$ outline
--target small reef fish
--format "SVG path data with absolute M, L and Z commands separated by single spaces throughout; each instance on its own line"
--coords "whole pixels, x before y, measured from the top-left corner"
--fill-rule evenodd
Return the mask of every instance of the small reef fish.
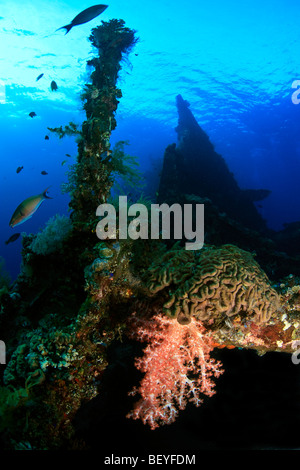
M 64 26 L 57 29 L 56 31 L 60 30 L 61 29 L 66 29 L 66 34 L 70 31 L 73 26 L 80 25 L 90 21 L 102 13 L 108 6 L 108 5 L 97 4 L 84 10 L 80 13 L 72 20 L 70 24 Z
M 56 91 L 58 88 L 58 87 L 55 81 L 52 81 L 50 85 L 52 91 Z
M 67 153 L 66 156 L 70 158 L 71 156 L 71 155 Z
M 16 173 L 20 173 L 20 172 L 24 167 L 23 166 L 19 166 L 16 170 Z
M 42 172 L 41 170 L 41 174 L 44 175 L 48 175 L 48 173 L 47 172 L 43 170 Z
M 49 187 L 42 192 L 42 193 L 35 196 L 32 196 L 24 200 L 16 209 L 13 214 L 9 223 L 9 226 L 13 228 L 14 227 L 27 221 L 34 214 L 41 204 L 45 199 L 53 199 L 46 194 Z
M 36 79 L 36 81 L 40 80 L 43 76 L 44 74 L 45 73 L 41 73 Z
M 30 112 L 29 115 L 32 119 L 34 116 L 37 116 L 35 112 Z
M 21 233 L 16 233 L 14 234 L 6 241 L 5 242 L 6 245 L 17 240 L 19 238 L 20 234 Z
M 66 165 L 64 164 L 68 161 L 67 160 L 63 160 L 65 161 L 62 161 L 61 165 L 64 166 L 62 165 Z
M 49 140 L 49 136 L 47 134 L 45 137 L 45 140 Z

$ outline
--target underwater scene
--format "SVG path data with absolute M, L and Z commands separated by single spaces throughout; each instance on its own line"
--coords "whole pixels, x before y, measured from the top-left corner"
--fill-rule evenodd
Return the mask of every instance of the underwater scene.
M 299 2 L 281 0 L 212 2 L 165 0 L 148 2 L 115 0 L 112 4 L 95 4 L 86 0 L 2 0 L 0 12 L 1 53 L 0 58 L 1 211 L 0 260 L 0 451 L 97 451 L 99 463 L 136 466 L 146 464 L 198 464 L 203 450 L 300 450 L 299 435 L 294 431 L 300 424 L 300 76 L 300 29 L 295 15 Z

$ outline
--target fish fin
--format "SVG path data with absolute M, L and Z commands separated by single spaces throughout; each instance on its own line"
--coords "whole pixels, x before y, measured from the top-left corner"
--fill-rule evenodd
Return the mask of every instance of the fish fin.
M 25 222 L 30 218 L 33 216 L 31 215 L 25 218 L 19 222 L 13 225 L 10 225 L 11 228 L 13 228 L 19 225 L 24 223 Z
M 56 31 L 63 29 L 66 29 L 66 31 L 65 35 L 68 33 L 73 26 L 74 25 L 70 23 L 70 24 L 64 26 L 57 29 Z
M 44 190 L 42 194 L 44 198 L 48 199 L 52 199 L 54 198 L 50 197 L 46 194 L 48 190 L 50 187 L 51 186 L 48 187 Z

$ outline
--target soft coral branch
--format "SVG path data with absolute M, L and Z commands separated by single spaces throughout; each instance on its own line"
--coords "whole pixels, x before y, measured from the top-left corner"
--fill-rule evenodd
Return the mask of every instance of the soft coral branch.
M 210 357 L 210 353 L 213 348 L 211 340 L 200 321 L 194 319 L 187 325 L 181 325 L 177 321 L 159 314 L 150 319 L 140 319 L 132 316 L 130 337 L 149 343 L 144 351 L 144 356 L 136 360 L 136 367 L 145 374 L 139 387 L 132 390 L 131 394 L 139 393 L 141 397 L 132 411 L 127 416 L 136 419 L 140 419 L 152 429 L 156 428 L 161 424 L 171 424 L 176 418 L 178 411 L 186 407 L 187 401 L 192 401 L 197 407 L 202 403 L 201 394 L 210 396 L 214 394 L 214 383 L 210 377 L 217 377 L 222 373 L 221 364 Z

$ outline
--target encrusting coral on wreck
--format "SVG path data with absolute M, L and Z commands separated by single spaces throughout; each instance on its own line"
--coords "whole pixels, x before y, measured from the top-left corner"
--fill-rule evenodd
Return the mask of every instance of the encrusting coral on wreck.
M 72 224 L 70 219 L 65 216 L 61 216 L 57 214 L 57 215 L 49 219 L 45 227 L 42 231 L 38 233 L 31 243 L 30 248 L 34 253 L 44 255 L 57 251 L 61 250 L 63 247 L 63 243 L 72 230 Z
M 129 394 L 141 396 L 128 416 L 129 418 L 140 419 L 153 430 L 163 424 L 170 424 L 174 422 L 180 410 L 185 409 L 188 401 L 192 402 L 195 406 L 199 406 L 203 402 L 202 395 L 211 396 L 215 393 L 212 377 L 218 378 L 223 372 L 220 362 L 212 358 L 210 354 L 214 347 L 211 337 L 207 335 L 201 322 L 193 318 L 188 325 L 183 325 L 161 314 L 148 319 L 143 319 L 136 317 L 131 317 L 131 331 L 134 332 L 133 337 L 148 344 L 144 351 L 144 355 L 136 360 L 136 367 L 145 374 L 139 386 L 133 389 Z
M 189 400 L 197 406 L 202 403 L 204 394 L 210 396 L 215 393 L 213 378 L 217 378 L 223 371 L 221 364 L 216 362 L 211 353 L 214 348 L 241 348 L 254 349 L 260 354 L 270 351 L 283 351 L 293 353 L 299 345 L 300 331 L 299 284 L 286 289 L 284 283 L 276 290 L 251 254 L 233 245 L 226 245 L 218 247 L 207 246 L 195 253 L 187 251 L 175 245 L 173 249 L 169 250 L 145 272 L 143 278 L 148 289 L 148 294 L 155 307 L 151 313 L 144 307 L 137 306 L 128 322 L 130 337 L 147 344 L 143 356 L 136 360 L 136 366 L 144 375 L 139 386 L 135 387 L 131 393 L 140 397 L 127 417 L 141 420 L 153 429 L 163 424 L 171 424 L 175 419 L 179 409 L 184 409 Z
M 186 251 L 182 249 L 169 250 L 162 259 L 160 265 L 154 266 L 150 273 L 148 281 L 150 292 L 156 293 L 165 288 L 171 286 L 167 301 L 163 307 L 164 313 L 176 319 L 180 322 L 186 322 L 192 317 L 212 323 L 238 314 L 254 318 L 257 323 L 267 322 L 280 306 L 279 294 L 272 288 L 266 275 L 261 269 L 251 254 L 233 245 L 224 245 L 220 247 L 206 247 L 196 252 Z
M 93 399 L 105 392 L 104 377 L 109 361 L 107 350 L 116 342 L 144 342 L 144 354 L 135 361 L 138 370 L 144 374 L 139 384 L 132 389 L 129 395 L 140 395 L 126 416 L 140 419 L 154 429 L 161 425 L 173 423 L 179 411 L 184 409 L 189 401 L 198 406 L 203 402 L 203 395 L 212 396 L 215 392 L 214 379 L 223 373 L 222 363 L 213 357 L 214 348 L 251 348 L 262 354 L 268 351 L 293 352 L 300 339 L 300 279 L 288 277 L 275 284 L 267 275 L 253 253 L 231 243 L 206 243 L 200 251 L 188 251 L 173 240 L 98 240 L 95 231 L 97 222 L 96 211 L 99 204 L 108 201 L 117 175 L 136 185 L 138 175 L 134 159 L 124 153 L 125 140 L 110 148 L 110 136 L 116 125 L 115 112 L 122 94 L 117 84 L 122 57 L 130 52 L 137 40 L 134 31 L 127 28 L 122 20 L 111 20 L 92 30 L 90 39 L 98 54 L 87 63 L 92 66 L 91 83 L 86 85 L 82 97 L 86 118 L 80 131 L 71 123 L 65 130 L 61 127 L 52 129 L 60 136 L 78 134 L 78 158 L 70 173 L 67 187 L 71 197 L 71 218 L 57 216 L 49 221 L 40 234 L 23 236 L 22 271 L 12 290 L 6 288 L 1 295 L 0 335 L 7 343 L 8 362 L 0 385 L 0 413 L 2 438 L 8 448 L 54 449 L 84 447 L 85 443 L 78 443 L 74 426 L 76 415 L 87 403 L 93 408 Z M 239 228 L 239 234 L 255 244 L 257 237 Z M 228 178 L 228 185 L 241 192 L 223 164 Z M 201 138 L 214 156 L 212 146 L 201 132 Z M 210 204 L 210 212 L 213 219 L 219 208 Z M 257 226 L 265 225 L 256 213 Z M 265 250 L 272 251 L 272 244 L 265 243 Z M 219 222 L 231 225 L 219 214 Z M 254 208 L 247 195 L 246 206 Z M 120 208 L 115 204 L 117 219 Z M 169 179 L 164 172 L 164 183 Z M 190 195 L 197 202 L 199 197 Z
M 110 135 L 117 125 L 115 115 L 119 101 L 122 96 L 121 90 L 116 85 L 123 55 L 128 54 L 136 43 L 137 39 L 134 31 L 126 27 L 123 20 L 112 20 L 108 22 L 102 22 L 102 26 L 93 29 L 89 39 L 98 52 L 98 56 L 88 61 L 88 65 L 94 68 L 91 77 L 92 83 L 86 85 L 81 97 L 87 120 L 82 123 L 81 137 L 78 142 L 78 155 L 74 178 L 74 186 L 71 190 L 71 201 L 70 206 L 73 211 L 72 220 L 78 230 L 88 231 L 95 227 L 95 211 L 97 207 L 108 199 L 114 181 L 113 176 L 116 161 L 112 158 L 112 151 L 110 147 Z
M 5 417 L 2 436 L 8 448 L 17 448 L 27 441 L 32 449 L 46 449 L 75 446 L 73 420 L 83 401 L 90 401 L 97 393 L 100 379 L 107 365 L 106 351 L 110 343 L 121 335 L 122 321 L 124 325 L 124 305 L 114 315 L 113 300 L 119 305 L 126 304 L 132 295 L 126 269 L 129 259 L 126 250 L 100 242 L 95 233 L 97 206 L 108 199 L 116 175 L 136 177 L 138 172 L 132 167 L 133 159 L 124 152 L 124 141 L 110 151 L 110 134 L 116 126 L 115 113 L 122 92 L 116 85 L 123 57 L 130 52 L 137 39 L 134 31 L 126 27 L 123 20 L 111 20 L 92 30 L 90 40 L 99 54 L 87 64 L 92 67 L 91 84 L 86 85 L 82 98 L 87 120 L 83 122 L 81 131 L 71 123 L 65 130 L 61 128 L 51 129 L 60 136 L 77 134 L 78 148 L 77 164 L 72 169 L 68 187 L 71 197 L 71 218 L 57 216 L 49 221 L 44 230 L 36 235 L 23 235 L 22 270 L 13 287 L 13 292 L 7 292 L 3 301 L 3 314 L 0 318 L 1 335 L 7 346 L 7 364 L 0 391 L 0 415 Z M 39 373 L 43 379 L 35 382 L 35 387 L 28 386 L 30 376 Z M 14 399 L 11 407 L 11 397 L 25 397 L 21 400 Z

